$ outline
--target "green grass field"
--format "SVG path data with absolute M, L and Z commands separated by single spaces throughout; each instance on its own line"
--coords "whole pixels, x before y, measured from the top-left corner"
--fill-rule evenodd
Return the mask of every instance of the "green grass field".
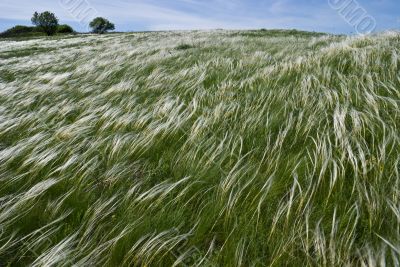
M 387 32 L 371 36 L 349 37 L 292 31 L 219 31 L 165 32 L 95 35 L 0 41 L 0 266 L 183 266 L 400 266 L 400 33 Z

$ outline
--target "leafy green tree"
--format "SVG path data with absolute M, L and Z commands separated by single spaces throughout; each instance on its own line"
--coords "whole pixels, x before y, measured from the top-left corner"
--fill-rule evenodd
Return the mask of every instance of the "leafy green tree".
M 96 17 L 92 22 L 90 22 L 89 26 L 91 27 L 93 32 L 96 33 L 102 34 L 105 33 L 110 30 L 114 30 L 115 29 L 115 25 L 108 20 L 104 18 L 100 17 Z
M 48 36 L 54 35 L 57 31 L 58 23 L 58 19 L 55 15 L 55 14 L 48 11 L 46 11 L 42 13 L 35 12 L 31 20 L 33 25 L 35 25 L 39 28 L 43 30 Z

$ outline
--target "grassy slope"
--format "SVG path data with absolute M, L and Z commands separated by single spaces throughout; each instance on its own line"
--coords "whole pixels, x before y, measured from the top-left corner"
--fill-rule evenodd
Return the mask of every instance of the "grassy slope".
M 371 37 L 351 38 L 263 31 L 255 32 L 216 31 L 124 34 L 35 40 L 18 42 L 0 41 L 0 262 L 13 265 L 91 265 L 180 266 L 197 264 L 209 266 L 361 265 L 373 266 L 380 262 L 395 263 L 400 249 L 400 186 L 399 182 L 400 140 L 399 134 L 400 120 L 400 35 L 392 32 Z

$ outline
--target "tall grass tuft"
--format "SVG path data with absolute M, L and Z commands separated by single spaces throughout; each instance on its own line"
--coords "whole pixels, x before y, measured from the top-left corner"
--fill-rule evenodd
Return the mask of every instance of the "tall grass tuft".
M 357 38 L 288 31 L 219 31 L 133 33 L 98 36 L 93 35 L 19 41 L 0 41 L 0 265 L 11 266 L 376 266 L 398 266 L 400 254 L 400 71 L 400 36 L 395 31 Z

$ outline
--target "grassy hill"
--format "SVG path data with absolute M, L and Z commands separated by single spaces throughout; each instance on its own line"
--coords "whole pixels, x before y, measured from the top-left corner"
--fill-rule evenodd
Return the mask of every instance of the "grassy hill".
M 12 266 L 72 266 L 212 266 L 355 266 L 396 265 L 400 256 L 400 74 L 400 34 L 393 32 L 361 37 L 348 37 L 289 31 L 220 31 L 162 32 L 44 38 L 24 41 L 0 41 L 0 264 Z

